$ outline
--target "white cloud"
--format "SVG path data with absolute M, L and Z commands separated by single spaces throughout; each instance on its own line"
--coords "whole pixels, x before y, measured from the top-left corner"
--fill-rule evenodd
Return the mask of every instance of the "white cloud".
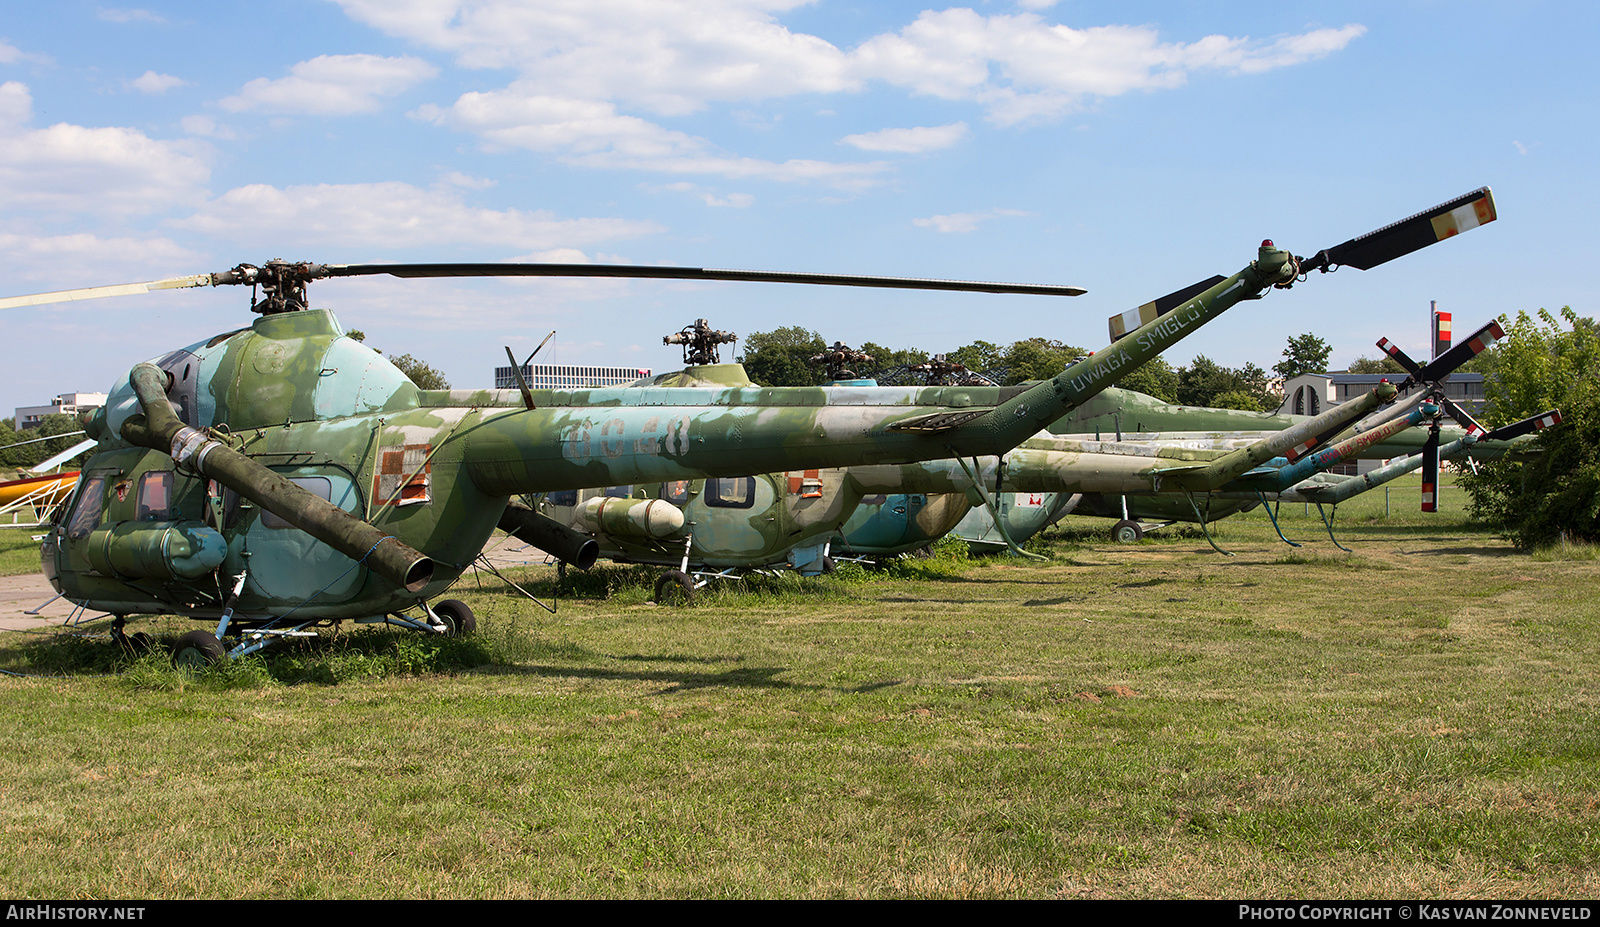
M 210 173 L 198 143 L 157 141 L 134 129 L 117 127 L 91 128 L 62 123 L 43 129 L 25 128 L 31 117 L 31 98 L 24 84 L 9 81 L 0 87 L 0 150 L 0 196 L 10 209 L 32 208 L 53 216 L 61 212 L 127 214 L 162 210 L 189 199 L 199 199 Z
M 902 153 L 917 153 L 951 147 L 967 137 L 969 132 L 965 121 L 952 124 L 934 127 L 890 128 L 868 133 L 850 135 L 843 138 L 840 142 L 868 151 Z
M 52 60 L 49 56 L 24 52 L 3 40 L 0 40 L 0 64 L 15 64 L 20 63 L 49 64 Z
M 172 75 L 160 74 L 152 70 L 147 70 L 142 76 L 126 83 L 129 87 L 143 93 L 152 94 L 160 94 L 170 89 L 186 84 L 183 80 Z
M 399 182 L 294 186 L 283 188 L 257 184 L 235 188 L 203 205 L 193 216 L 173 222 L 175 226 L 245 243 L 274 244 L 287 240 L 300 244 L 337 247 L 342 251 L 466 245 L 491 246 L 505 250 L 537 250 L 637 237 L 662 231 L 654 222 L 607 218 L 560 219 L 548 211 L 494 210 L 468 206 L 453 188 L 425 189 Z
M 872 37 L 853 52 L 855 73 L 938 98 L 979 102 L 989 107 L 991 120 L 1001 124 L 1056 117 L 1081 107 L 1087 99 L 1181 86 L 1193 71 L 1209 68 L 1252 74 L 1309 60 L 1339 50 L 1366 31 L 1359 25 L 1317 30 L 1264 43 L 1212 35 L 1189 44 L 1162 42 L 1156 29 L 1146 26 L 1108 26 L 1079 29 L 1048 23 L 1033 13 L 985 17 L 967 8 L 925 12 L 901 31 Z
M 487 189 L 495 185 L 496 181 L 488 178 L 478 177 L 455 171 L 447 171 L 439 177 L 438 185 L 463 189 Z
M 32 98 L 27 86 L 14 80 L 0 84 L 0 127 L 10 129 L 23 126 L 32 118 Z
M 1005 217 L 1022 217 L 1034 214 L 1012 209 L 996 208 L 981 212 L 949 214 L 913 219 L 912 223 L 918 227 L 931 228 L 940 233 L 968 233 L 976 230 L 980 224 L 994 218 Z
M 165 19 L 159 15 L 148 10 L 136 8 L 102 8 L 96 11 L 97 18 L 107 21 L 124 24 L 134 22 L 164 23 Z
M 439 69 L 421 59 L 409 57 L 388 58 L 365 54 L 326 55 L 298 63 L 290 68 L 290 76 L 274 80 L 261 77 L 246 84 L 237 95 L 222 99 L 221 105 L 232 112 L 250 110 L 287 114 L 342 115 L 376 111 L 380 106 L 379 97 L 392 96 L 436 75 Z
M 338 0 L 350 16 L 386 32 L 454 55 L 464 67 L 514 69 L 552 95 L 613 100 L 662 115 L 679 115 L 703 109 L 709 102 L 746 101 L 805 93 L 830 93 L 861 88 L 859 80 L 849 75 L 847 55 L 818 36 L 794 33 L 776 22 L 773 14 L 806 4 L 807 0 L 543 0 L 537 3 L 436 0 L 396 4 L 389 0 Z
M 58 236 L 35 236 L 0 234 L 0 261 L 7 269 L 8 281 L 42 281 L 53 290 L 79 285 L 104 285 L 109 283 L 143 281 L 162 277 L 203 272 L 204 257 L 166 237 L 103 237 L 88 233 Z
M 706 140 L 668 129 L 644 119 L 619 113 L 611 102 L 548 96 L 530 82 L 520 81 L 500 91 L 465 94 L 447 109 L 426 105 L 416 112 L 417 117 L 479 136 L 490 147 L 517 148 L 558 155 L 567 162 L 586 166 L 686 174 L 712 174 L 730 177 L 822 182 L 849 188 L 870 185 L 891 166 L 881 162 L 845 163 L 800 159 L 778 162 L 718 154 Z
M 180 121 L 180 126 L 186 132 L 195 136 L 228 140 L 236 137 L 235 132 L 229 127 L 219 123 L 211 116 L 199 114 L 183 117 Z
M 351 17 L 387 33 L 455 57 L 461 67 L 511 69 L 517 76 L 503 89 L 464 94 L 450 107 L 424 106 L 417 115 L 482 138 L 487 145 L 557 154 L 572 163 L 592 166 L 791 180 L 825 178 L 831 183 L 862 187 L 887 166 L 732 157 L 714 151 L 707 140 L 674 130 L 663 121 L 725 103 L 862 92 L 878 81 L 911 93 L 983 106 L 991 122 L 1002 125 L 1054 120 L 1104 97 L 1178 87 L 1200 70 L 1250 75 L 1335 53 L 1364 32 L 1360 25 L 1310 31 L 1265 41 L 1214 35 L 1189 43 L 1164 41 L 1154 27 L 1113 25 L 1076 29 L 1048 21 L 1034 11 L 1051 5 L 1047 0 L 1018 0 L 1026 11 L 986 16 L 966 7 L 924 12 L 904 28 L 874 36 L 850 50 L 781 25 L 776 18 L 808 0 L 437 0 L 336 0 Z M 954 141 L 928 128 L 923 136 L 868 133 L 847 142 L 870 150 L 915 151 Z
M 754 204 L 755 198 L 752 194 L 738 193 L 731 193 L 725 196 L 718 195 L 716 191 L 688 182 L 679 182 L 662 185 L 647 185 L 643 187 L 651 192 L 684 193 L 698 198 L 709 207 L 747 208 Z

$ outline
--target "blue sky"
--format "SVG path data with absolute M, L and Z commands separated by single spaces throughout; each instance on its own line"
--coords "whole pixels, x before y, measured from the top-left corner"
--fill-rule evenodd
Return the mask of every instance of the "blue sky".
M 0 39 L 0 296 L 154 279 L 282 258 L 328 262 L 559 260 L 965 278 L 1083 285 L 1077 299 L 640 281 L 327 281 L 311 297 L 384 351 L 422 356 L 460 387 L 488 386 L 508 344 L 522 357 L 555 329 L 541 360 L 673 368 L 679 357 L 659 339 L 700 317 L 740 334 L 799 324 L 831 340 L 936 349 L 1041 336 L 1099 349 L 1109 316 L 1209 275 L 1238 271 L 1265 237 L 1304 256 L 1482 185 L 1495 189 L 1499 222 L 1367 273 L 1346 270 L 1235 309 L 1167 355 L 1175 366 L 1201 352 L 1227 365 L 1276 363 L 1287 338 L 1311 330 L 1334 345 L 1333 364 L 1372 354 L 1381 335 L 1423 355 L 1429 300 L 1454 313 L 1459 333 L 1498 313 L 1567 305 L 1593 316 L 1598 6 L 1539 2 L 1160 3 L 1023 0 L 957 6 L 828 0 L 305 0 L 108 5 L 61 0 L 47 5 L 7 2 Z M 10 341 L 0 411 L 64 392 L 108 389 L 135 362 L 249 323 L 247 293 L 224 287 L 6 311 Z

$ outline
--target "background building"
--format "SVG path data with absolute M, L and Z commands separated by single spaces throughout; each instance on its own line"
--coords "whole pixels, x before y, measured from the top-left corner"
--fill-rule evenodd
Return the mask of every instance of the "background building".
M 29 407 L 18 407 L 15 411 L 14 426 L 17 431 L 38 427 L 45 416 L 52 414 L 64 414 L 75 415 L 85 410 L 104 406 L 108 394 L 103 393 L 71 393 L 59 395 L 48 405 Z
M 652 375 L 652 370 L 632 367 L 539 364 L 521 366 L 522 373 L 530 389 L 581 389 L 612 386 L 626 386 Z M 495 387 L 502 389 L 514 389 L 518 386 L 513 367 L 507 366 L 495 368 Z

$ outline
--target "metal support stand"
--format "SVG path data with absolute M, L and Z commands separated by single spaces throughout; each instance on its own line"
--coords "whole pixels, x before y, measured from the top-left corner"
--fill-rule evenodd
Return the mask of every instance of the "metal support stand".
M 552 615 L 556 615 L 559 602 L 559 582 L 556 586 L 556 592 L 552 600 L 552 604 L 547 606 L 541 601 L 514 581 L 502 574 L 485 556 L 480 555 L 478 559 L 482 567 L 503 581 Z
M 1332 527 L 1332 518 L 1328 513 L 1324 512 L 1323 506 L 1321 502 L 1317 502 L 1319 513 L 1322 517 L 1329 534 L 1330 538 L 1336 547 L 1347 552 L 1353 552 L 1352 550 L 1339 543 L 1334 535 Z M 1336 515 L 1336 504 L 1333 508 Z
M 1209 529 L 1208 518 L 1210 497 L 1208 496 L 1207 512 L 1202 513 L 1194 498 L 1192 491 L 1185 489 L 1185 493 L 1196 515 L 1208 543 L 1218 552 L 1231 557 L 1236 555 L 1222 548 L 1215 541 Z
M 980 477 L 981 469 L 975 456 L 973 460 L 973 465 L 970 469 L 962 457 L 955 457 L 977 490 L 994 522 L 997 531 L 1009 550 L 1018 556 L 1036 561 L 1047 562 L 1048 558 L 1023 550 L 1012 540 L 1001 516 L 994 498 L 983 483 Z
M 1300 548 L 1301 544 L 1291 541 L 1283 534 L 1277 518 L 1277 508 L 1281 505 L 1281 501 L 1276 501 L 1269 506 L 1262 492 L 1258 490 L 1257 495 L 1268 514 L 1274 528 L 1281 540 L 1293 547 Z

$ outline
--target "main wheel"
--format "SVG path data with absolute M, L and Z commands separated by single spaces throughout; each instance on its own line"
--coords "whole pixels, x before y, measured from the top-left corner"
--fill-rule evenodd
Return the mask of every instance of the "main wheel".
M 443 600 L 432 605 L 432 611 L 446 627 L 445 636 L 462 636 L 475 632 L 476 628 L 475 616 L 469 606 L 458 600 Z
M 1144 532 L 1142 527 L 1138 522 L 1131 520 L 1122 520 L 1115 524 L 1112 531 L 1113 539 L 1119 543 L 1134 543 L 1142 539 Z
M 663 573 L 656 582 L 654 601 L 660 604 L 691 604 L 694 596 L 694 581 L 692 577 L 678 569 Z
M 226 654 L 225 648 L 213 633 L 203 630 L 195 630 L 187 633 L 180 637 L 173 648 L 173 664 L 180 669 L 203 669 L 224 658 Z

